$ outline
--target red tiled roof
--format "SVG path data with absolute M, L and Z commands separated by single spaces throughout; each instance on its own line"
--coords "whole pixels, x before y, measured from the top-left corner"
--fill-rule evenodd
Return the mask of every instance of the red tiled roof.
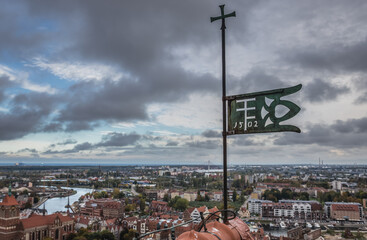
M 187 208 L 187 211 L 191 214 L 195 209 L 195 207 L 190 207 L 192 208 Z
M 200 212 L 205 212 L 207 208 L 205 207 L 207 206 L 203 206 L 196 209 Z
M 62 214 L 56 213 L 55 214 L 49 215 L 44 215 L 46 216 L 40 215 L 33 215 L 30 217 L 26 219 L 21 219 L 22 225 L 23 223 L 23 228 L 25 229 L 42 226 L 51 225 L 52 225 L 57 217 L 59 218 L 61 222 L 73 221 L 73 219 L 71 217 L 67 216 L 63 216 Z
M 6 195 L 2 202 L 1 201 L 0 205 L 4 206 L 4 205 L 6 206 L 19 205 L 19 204 L 13 195 L 9 196 L 10 195 Z
M 331 207 L 332 210 L 335 211 L 355 211 L 359 212 L 359 209 L 357 205 L 341 204 L 332 204 Z
M 156 201 L 154 200 L 150 203 L 155 204 L 164 205 L 168 205 L 168 202 L 160 201 Z
M 216 206 L 208 210 L 210 213 L 213 213 L 219 210 Z

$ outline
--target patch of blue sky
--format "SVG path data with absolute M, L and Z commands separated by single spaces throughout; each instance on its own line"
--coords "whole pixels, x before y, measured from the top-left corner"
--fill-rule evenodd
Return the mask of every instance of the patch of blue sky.
M 59 89 L 66 89 L 71 86 L 74 82 L 68 81 L 57 76 L 46 70 L 43 70 L 37 67 L 29 66 L 24 66 L 24 68 L 29 74 L 29 80 L 35 83 L 42 85 L 49 85 L 54 88 Z

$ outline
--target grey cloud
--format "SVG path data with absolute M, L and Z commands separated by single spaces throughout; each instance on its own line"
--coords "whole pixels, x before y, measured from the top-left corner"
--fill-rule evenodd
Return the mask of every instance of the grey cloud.
M 18 150 L 17 153 L 23 153 L 26 152 L 35 153 L 39 152 L 35 149 L 23 148 L 25 149 Z
M 57 143 L 57 145 L 64 145 L 75 144 L 78 142 L 74 139 L 66 139 L 66 140 L 60 143 Z
M 284 54 L 284 58 L 288 63 L 295 64 L 299 64 L 300 66 L 319 70 L 323 70 L 338 71 L 342 70 L 347 71 L 357 71 L 366 72 L 367 68 L 367 38 L 353 45 L 345 45 L 344 43 L 334 44 L 329 45 L 329 46 L 317 49 L 313 49 L 309 48 L 305 49 L 294 49 Z
M 274 145 L 285 145 L 314 144 L 322 146 L 328 146 L 340 148 L 355 148 L 365 146 L 367 146 L 367 136 L 366 132 L 367 118 L 362 118 L 360 119 L 351 119 L 343 121 L 339 120 L 334 123 L 330 125 L 318 124 L 312 125 L 309 127 L 309 131 L 299 134 L 291 133 L 287 133 L 278 138 L 274 140 Z
M 343 121 L 341 120 L 337 120 L 333 125 L 332 123 L 331 128 L 337 132 L 342 133 L 357 133 L 355 134 L 362 133 L 367 133 L 367 117 L 363 117 L 365 118 L 355 119 L 351 119 Z
M 242 135 L 238 136 L 233 136 L 234 140 L 233 144 L 237 146 L 252 146 L 261 145 L 261 144 L 254 141 L 254 140 L 247 136 L 243 136 Z
M 86 122 L 102 120 L 116 121 L 118 120 L 123 121 L 141 119 L 147 119 L 146 106 L 149 103 L 171 101 L 178 101 L 185 97 L 189 91 L 200 91 L 208 89 L 207 85 L 212 86 L 213 77 L 209 76 L 196 77 L 177 69 L 176 74 L 174 69 L 167 70 L 161 77 L 155 73 L 145 79 L 146 82 L 133 82 L 122 79 L 118 82 L 113 82 L 107 81 L 101 84 L 89 83 L 76 84 L 71 89 L 71 95 L 65 109 L 60 112 L 59 121 Z M 156 71 L 162 71 L 157 69 Z
M 228 88 L 231 94 L 240 94 L 257 91 L 261 91 L 275 89 L 284 87 L 288 87 L 290 86 L 281 80 L 276 76 L 267 73 L 267 71 L 261 68 L 253 68 L 247 75 L 239 79 L 232 77 L 233 82 L 231 84 L 232 87 L 229 86 Z
M 367 103 L 367 91 L 365 92 L 357 98 L 354 102 L 354 103 L 358 104 L 362 104 Z
M 53 122 L 53 123 L 46 124 L 43 128 L 42 131 L 47 132 L 56 132 L 61 131 L 65 128 L 63 128 L 63 124 L 57 122 Z
M 5 75 L 1 75 L 0 78 L 0 104 L 5 98 L 5 92 L 6 88 L 7 88 L 13 85 L 13 83 L 14 82 L 10 81 L 9 77 Z
M 222 137 L 222 134 L 220 132 L 212 130 L 209 129 L 209 130 L 204 131 L 202 134 L 202 136 L 209 138 L 217 138 Z
M 86 122 L 82 121 L 72 121 L 68 123 L 65 129 L 66 132 L 72 132 L 86 130 L 92 130 L 93 128 L 93 124 L 91 123 Z
M 141 136 L 135 133 L 126 134 L 122 133 L 118 133 L 114 132 L 115 133 L 111 133 L 103 137 L 102 141 L 100 143 L 96 144 L 97 147 L 101 146 L 106 147 L 112 146 L 116 147 L 120 147 L 134 144 L 136 142 L 141 138 Z
M 28 18 L 29 16 L 26 7 L 22 5 L 21 1 L 13 2 L 9 2 L 1 1 L 0 3 L 2 7 L 0 9 L 0 22 L 5 23 L 0 25 L 0 35 L 2 36 L 0 39 L 0 51 L 8 51 L 25 54 L 36 53 L 36 46 L 42 46 L 45 41 L 49 39 L 49 35 L 41 31 L 27 31 L 27 33 L 22 34 L 17 30 L 26 28 L 29 29 L 33 28 L 37 28 L 36 23 L 32 23 L 32 21 L 21 21 L 20 19 Z M 25 46 L 27 47 L 20 47 Z
M 75 145 L 72 149 L 68 149 L 60 151 L 56 151 L 50 150 L 45 151 L 44 154 L 57 154 L 61 153 L 63 154 L 72 153 L 76 153 L 81 151 L 90 150 L 96 149 L 102 147 L 121 147 L 131 145 L 135 143 L 139 140 L 141 136 L 135 133 L 126 134 L 113 132 L 105 136 L 103 136 L 102 140 L 98 143 L 94 144 L 87 142 Z M 72 139 L 69 139 L 62 143 L 57 145 L 64 145 L 76 143 L 76 141 Z
M 219 147 L 219 142 L 215 140 L 207 140 L 205 141 L 197 141 L 187 142 L 186 145 L 192 148 L 198 148 L 211 149 L 215 149 Z
M 167 142 L 166 146 L 172 147 L 173 146 L 178 146 L 179 143 L 175 141 L 171 141 Z
M 42 125 L 44 121 L 52 111 L 55 105 L 56 101 L 55 97 L 47 94 L 41 93 L 34 93 L 33 92 L 26 94 L 21 94 L 17 95 L 11 100 L 9 104 L 10 108 L 8 112 L 0 112 L 0 140 L 9 140 L 19 138 L 24 136 L 30 133 L 39 131 L 43 128 Z
M 69 149 L 60 151 L 56 151 L 48 150 L 43 153 L 45 154 L 58 154 L 63 153 L 61 154 L 77 153 L 81 151 L 92 150 L 94 148 L 93 144 L 92 144 L 88 142 L 85 142 L 83 143 L 75 145 L 72 149 Z
M 198 48 L 218 43 L 217 39 L 212 38 L 219 32 L 219 27 L 210 26 L 209 17 L 220 13 L 217 5 L 208 0 L 204 1 L 178 2 L 168 5 L 166 1 L 159 1 L 149 4 L 134 2 L 127 4 L 120 2 L 105 4 L 99 1 L 89 1 L 88 4 L 82 2 L 68 1 L 61 4 L 38 0 L 34 2 L 26 1 L 21 1 L 17 4 L 12 4 L 13 11 L 1 10 L 2 22 L 8 22 L 0 28 L 1 35 L 8 40 L 1 39 L 0 43 L 7 41 L 7 51 L 17 53 L 23 50 L 22 54 L 29 55 L 23 49 L 34 49 L 37 53 L 42 52 L 39 48 L 46 42 L 46 46 L 58 46 L 50 56 L 54 56 L 50 61 L 66 61 L 71 59 L 76 61 L 107 64 L 118 68 L 128 76 L 116 82 L 106 80 L 97 84 L 91 82 L 74 85 L 70 87 L 70 94 L 65 94 L 59 99 L 61 108 L 58 116 L 52 119 L 52 123 L 42 122 L 49 112 L 45 112 L 27 126 L 11 135 L 0 139 L 12 139 L 24 136 L 28 133 L 39 131 L 50 132 L 63 131 L 70 132 L 93 129 L 97 121 L 124 121 L 141 119 L 146 120 L 148 116 L 146 110 L 147 104 L 170 102 L 186 99 L 188 94 L 195 92 L 207 92 L 220 91 L 220 84 L 212 84 L 218 82 L 217 78 L 208 74 L 200 75 L 189 72 L 182 67 L 178 58 L 173 58 L 172 52 L 178 47 Z M 45 31 L 37 31 L 33 34 L 19 37 L 16 33 L 29 28 L 36 29 L 45 27 Z M 241 7 L 246 4 L 246 11 L 250 11 L 253 5 L 252 1 L 244 1 L 231 6 L 234 10 L 237 4 Z M 242 21 L 232 21 L 243 33 L 246 23 Z M 3 115 L 6 121 L 13 121 L 13 115 Z M 15 13 L 23 21 L 14 21 L 14 10 L 19 10 Z M 43 99 L 44 104 L 48 103 L 47 99 Z M 24 27 L 17 22 L 25 23 Z M 42 26 L 47 22 L 50 26 Z M 36 20 L 43 19 L 42 23 Z
M 347 87 L 343 86 L 335 86 L 321 79 L 314 79 L 313 81 L 305 86 L 303 92 L 305 95 L 307 100 L 311 102 L 318 102 L 335 100 L 339 95 L 348 93 L 351 90 Z

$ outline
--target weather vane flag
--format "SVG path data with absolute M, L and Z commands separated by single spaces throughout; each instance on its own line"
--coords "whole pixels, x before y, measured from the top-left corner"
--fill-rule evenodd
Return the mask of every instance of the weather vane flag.
M 279 124 L 295 116 L 301 109 L 294 103 L 288 100 L 282 99 L 282 97 L 292 94 L 298 91 L 302 88 L 301 84 L 297 85 L 297 86 L 286 88 L 260 92 L 231 96 L 225 97 L 228 101 L 228 130 L 227 135 L 238 134 L 258 133 L 275 132 L 290 131 L 299 133 L 301 131 L 298 127 L 291 125 L 281 125 Z M 277 105 L 286 107 L 289 111 L 282 115 L 276 112 Z
M 221 27 L 222 39 L 222 85 L 223 129 L 222 136 L 223 134 L 223 197 L 224 209 L 228 209 L 227 170 L 227 136 L 237 134 L 261 133 L 272 132 L 280 132 L 284 131 L 301 132 L 297 126 L 282 124 L 281 123 L 295 116 L 300 111 L 300 107 L 288 100 L 283 98 L 298 91 L 302 88 L 302 84 L 292 87 L 267 91 L 230 96 L 226 96 L 226 76 L 225 43 L 225 29 L 226 31 L 225 19 L 231 17 L 236 17 L 236 12 L 232 12 L 228 14 L 224 13 L 224 5 L 220 5 L 221 15 L 217 17 L 210 17 L 211 23 L 220 19 L 222 23 Z M 283 106 L 289 110 L 283 115 L 276 111 L 278 106 Z M 224 212 L 224 222 L 227 222 L 227 212 Z M 228 127 L 227 124 L 227 103 L 228 105 Z

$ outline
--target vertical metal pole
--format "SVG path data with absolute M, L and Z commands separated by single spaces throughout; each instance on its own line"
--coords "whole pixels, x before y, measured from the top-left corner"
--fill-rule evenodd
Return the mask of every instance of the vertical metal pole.
M 222 18 L 222 24 L 221 28 L 222 32 L 222 96 L 223 118 L 223 133 L 222 131 L 223 139 L 223 188 L 224 194 L 223 192 L 224 202 L 224 221 L 226 224 L 228 217 L 228 212 L 226 211 L 228 208 L 228 203 L 227 176 L 227 141 L 226 120 L 226 72 L 225 51 L 225 28 L 226 30 L 225 22 L 225 18 Z

